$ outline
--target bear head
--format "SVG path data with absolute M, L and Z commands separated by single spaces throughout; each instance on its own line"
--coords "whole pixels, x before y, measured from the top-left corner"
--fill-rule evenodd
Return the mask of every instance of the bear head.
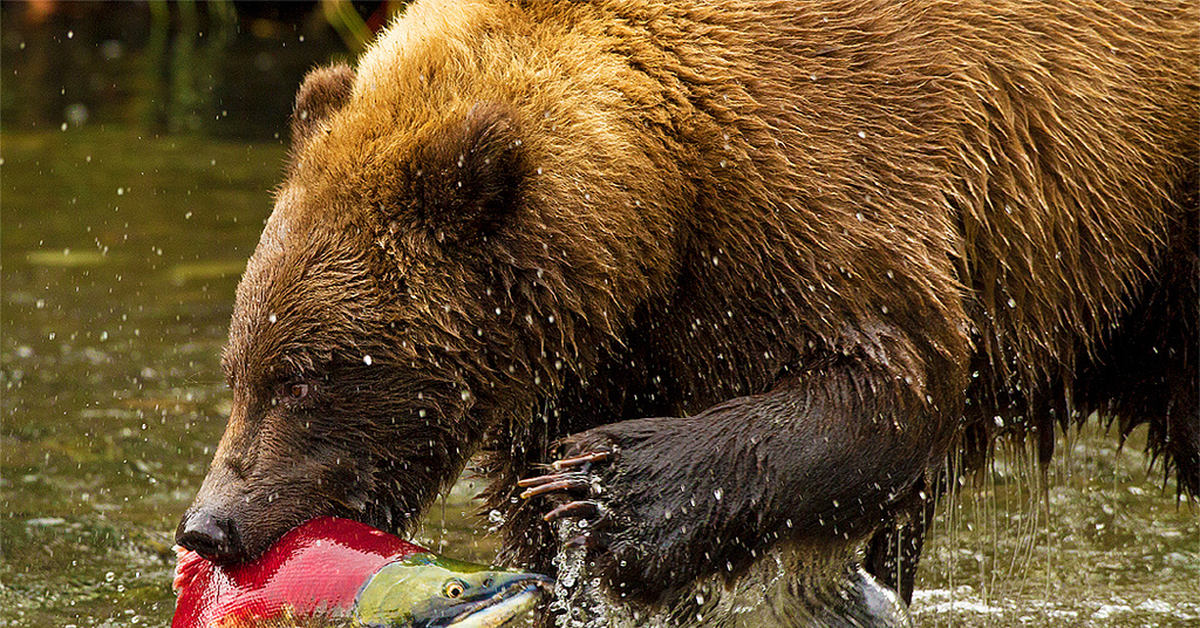
M 457 477 L 488 434 L 530 419 L 538 402 L 587 370 L 597 352 L 617 342 L 632 310 L 668 288 L 681 231 L 675 225 L 687 184 L 613 131 L 620 112 L 593 111 L 561 81 L 511 77 L 453 49 L 409 40 L 401 52 L 388 44 L 404 35 L 393 33 L 353 70 L 344 64 L 311 72 L 298 93 L 292 124 L 292 150 L 284 183 L 238 288 L 223 366 L 233 395 L 233 410 L 200 492 L 178 526 L 177 542 L 216 561 L 237 562 L 256 556 L 290 528 L 319 515 L 344 516 L 400 533 Z

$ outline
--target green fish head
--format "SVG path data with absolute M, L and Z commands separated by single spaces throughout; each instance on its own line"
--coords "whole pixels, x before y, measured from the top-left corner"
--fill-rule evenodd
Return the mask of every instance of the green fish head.
M 419 553 L 385 565 L 366 582 L 358 595 L 355 608 L 355 619 L 361 625 L 386 628 L 417 627 L 491 628 L 504 625 L 531 609 L 552 590 L 553 581 L 544 575 L 508 570 L 500 570 L 481 565 L 443 558 L 431 553 Z

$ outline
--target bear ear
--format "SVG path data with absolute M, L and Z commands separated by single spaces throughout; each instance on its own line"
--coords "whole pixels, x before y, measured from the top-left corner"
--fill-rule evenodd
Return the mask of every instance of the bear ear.
M 435 132 L 413 161 L 410 179 L 416 202 L 418 219 L 430 229 L 438 241 L 462 241 L 486 235 L 497 228 L 514 207 L 523 177 L 522 144 L 514 117 L 507 106 L 495 103 L 480 103 L 473 106 L 464 117 Z
M 329 116 L 338 110 L 349 100 L 355 78 L 355 72 L 345 64 L 337 64 L 332 66 L 314 69 L 307 74 L 297 94 L 291 122 L 291 139 L 293 147 L 299 146 L 315 132 Z

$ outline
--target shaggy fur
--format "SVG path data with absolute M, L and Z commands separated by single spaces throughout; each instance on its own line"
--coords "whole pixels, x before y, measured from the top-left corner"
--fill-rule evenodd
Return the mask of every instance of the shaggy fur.
M 595 572 L 628 598 L 659 605 L 712 573 L 739 573 L 783 537 L 851 553 L 878 532 L 868 564 L 890 584 L 908 587 L 922 532 L 898 569 L 886 533 L 929 505 L 948 451 L 985 454 L 998 433 L 1034 431 L 1048 445 L 1055 426 L 1094 411 L 1121 418 L 1122 433 L 1149 422 L 1151 447 L 1190 494 L 1198 490 L 1196 189 L 1200 131 L 1196 21 L 1189 3 L 1065 3 L 856 0 L 681 2 L 432 2 L 413 3 L 357 64 L 316 72 L 301 90 L 290 171 L 239 290 L 226 360 L 236 408 L 193 511 L 215 513 L 241 542 L 224 559 L 254 555 L 291 526 L 317 514 L 339 514 L 402 530 L 479 451 L 488 452 L 489 504 L 507 515 L 505 559 L 548 570 L 556 545 L 541 500 L 521 501 L 514 483 L 551 458 L 551 444 L 566 436 L 564 453 L 617 450 L 592 472 L 604 525 L 588 540 Z M 312 387 L 301 400 L 288 397 L 294 381 Z

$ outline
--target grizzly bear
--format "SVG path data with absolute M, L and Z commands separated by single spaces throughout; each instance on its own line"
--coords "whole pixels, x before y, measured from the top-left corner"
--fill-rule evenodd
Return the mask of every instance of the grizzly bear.
M 1196 23 L 1192 2 L 1085 3 L 699 0 L 595 1 L 418 0 L 357 61 L 312 72 L 298 93 L 287 176 L 238 289 L 224 364 L 234 405 L 207 478 L 179 527 L 178 542 L 220 562 L 254 557 L 289 528 L 318 515 L 339 515 L 402 533 L 474 458 L 492 479 L 486 503 L 505 518 L 503 561 L 550 571 L 560 546 L 585 551 L 584 569 L 625 609 L 671 610 L 678 624 L 715 608 L 693 592 L 703 582 L 761 577 L 764 562 L 782 566 L 784 589 L 820 605 L 866 569 L 907 596 L 927 514 L 955 459 L 980 459 L 1002 434 L 1036 438 L 1048 458 L 1055 428 L 1097 413 L 1127 430 L 1148 423 L 1151 448 L 1188 495 L 1199 489 L 1197 192 L 1200 126 Z M 799 624 L 803 614 L 780 606 L 773 621 Z

